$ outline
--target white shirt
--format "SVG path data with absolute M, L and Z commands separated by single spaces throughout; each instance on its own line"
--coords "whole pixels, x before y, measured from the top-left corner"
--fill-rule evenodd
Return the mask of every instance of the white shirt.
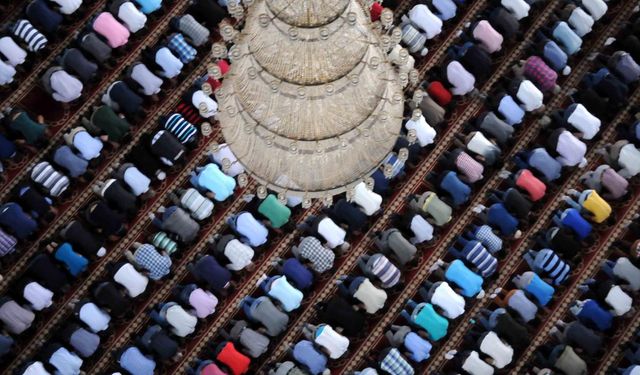
M 542 107 L 543 103 L 543 99 L 544 95 L 531 81 L 527 80 L 523 80 L 520 85 L 516 94 L 519 101 L 523 103 L 525 111 L 530 112 Z
M 202 90 L 196 90 L 192 95 L 192 104 L 196 109 L 200 110 L 200 104 L 203 103 L 205 104 L 207 109 L 206 112 L 200 114 L 202 117 L 207 118 L 213 117 L 217 112 L 218 106 L 216 102 L 209 96 L 205 94 Z
M 62 69 L 53 73 L 50 78 L 50 84 L 53 91 L 52 97 L 57 101 L 67 103 L 77 99 L 81 96 L 83 88 L 82 82 L 73 76 L 72 76 Z
M 621 316 L 629 312 L 633 304 L 633 301 L 631 297 L 617 285 L 616 285 L 610 289 L 604 301 L 613 309 L 612 313 L 617 316 Z
M 455 319 L 465 313 L 465 300 L 452 289 L 447 282 L 442 282 L 436 289 L 431 299 L 431 303 L 438 306 L 444 310 L 444 316 L 450 319 Z
M 347 352 L 350 343 L 349 339 L 335 331 L 331 326 L 324 324 L 321 333 L 315 337 L 314 341 L 319 345 L 327 350 L 331 359 L 338 359 Z
M 602 0 L 582 0 L 582 5 L 589 13 L 594 20 L 598 20 L 607 13 L 608 8 L 607 4 Z
M 247 265 L 251 264 L 254 254 L 254 250 L 250 247 L 236 239 L 233 239 L 227 243 L 224 250 L 224 254 L 229 260 L 232 264 L 227 265 L 227 268 L 234 271 L 238 271 L 244 269 Z
M 318 232 L 327 242 L 328 247 L 332 249 L 343 244 L 346 236 L 346 231 L 340 227 L 330 218 L 326 217 L 319 222 L 318 227 Z
M 493 364 L 496 368 L 501 369 L 510 364 L 513 358 L 513 348 L 502 341 L 494 331 L 489 331 L 480 344 L 480 350 L 495 360 Z
M 184 65 L 167 47 L 164 47 L 159 49 L 156 53 L 155 57 L 155 61 L 163 70 L 163 75 L 167 78 L 171 79 L 179 75 Z
M 145 175 L 136 167 L 131 167 L 126 169 L 124 173 L 124 182 L 129 186 L 131 190 L 134 195 L 139 196 L 147 192 L 150 186 L 151 180 Z
M 464 95 L 470 92 L 474 89 L 475 83 L 475 77 L 464 68 L 458 61 L 454 60 L 449 63 L 446 70 L 447 79 L 452 86 L 451 92 L 455 95 Z
M 422 114 L 419 119 L 415 120 L 411 119 L 406 122 L 405 127 L 408 130 L 415 130 L 418 142 L 422 148 L 433 143 L 436 136 L 436 130 L 428 124 L 424 116 Z
M 626 178 L 633 177 L 640 173 L 640 151 L 633 144 L 629 143 L 621 148 L 618 159 L 618 164 L 623 168 L 617 172 Z
M 14 67 L 20 65 L 26 61 L 27 52 L 22 48 L 9 36 L 4 37 L 0 38 L 0 53 L 7 59 L 8 63 Z
M 244 212 L 236 219 L 237 231 L 248 240 L 251 246 L 256 247 L 261 245 L 267 242 L 268 232 L 267 228 L 262 224 L 254 218 L 252 214 L 248 212 Z
M 113 277 L 114 281 L 126 288 L 128 294 L 131 298 L 135 298 L 141 294 L 145 291 L 148 284 L 149 280 L 146 276 L 137 271 L 131 263 L 126 263 L 115 273 Z
M 38 283 L 34 281 L 27 284 L 24 288 L 23 293 L 23 297 L 30 303 L 32 308 L 37 311 L 40 311 L 52 305 L 52 300 L 54 293 L 44 287 Z
M 477 131 L 468 143 L 467 148 L 471 151 L 477 154 L 482 156 L 486 156 L 490 154 L 495 150 L 499 150 L 499 148 L 486 138 L 482 132 Z
M 412 23 L 419 28 L 424 32 L 427 39 L 431 39 L 435 37 L 441 33 L 443 24 L 441 19 L 431 12 L 431 11 L 426 5 L 422 4 L 418 4 L 413 7 L 409 12 L 409 17 Z
M 462 365 L 462 369 L 472 375 L 494 375 L 494 368 L 490 365 L 485 362 L 480 358 L 478 353 L 474 349 L 470 354 Z
M 529 4 L 523 0 L 501 0 L 501 4 L 505 9 L 509 10 L 514 17 L 518 20 L 520 20 L 528 16 L 530 8 Z
M 586 145 L 569 132 L 565 131 L 560 134 L 556 148 L 559 155 L 556 159 L 561 165 L 571 167 L 584 163 L 584 157 L 586 153 Z
M 158 77 L 149 70 L 144 63 L 137 63 L 132 69 L 131 74 L 131 78 L 139 84 L 143 89 L 144 94 L 148 96 L 156 94 L 161 91 L 161 87 L 163 83 L 162 79 Z
M 240 174 L 245 172 L 245 170 L 241 163 L 239 162 L 226 143 L 224 143 L 219 145 L 218 150 L 213 154 L 213 158 L 216 163 L 221 166 L 223 165 L 223 160 L 228 159 L 231 163 L 230 169 L 224 173 L 231 177 L 235 177 Z
M 83 361 L 80 357 L 63 347 L 61 347 L 53 353 L 49 359 L 49 363 L 57 369 L 57 373 L 67 375 L 75 375 L 80 373 L 81 368 Z
M 75 12 L 82 4 L 82 0 L 51 0 L 56 3 L 60 6 L 59 11 L 61 13 L 67 15 L 69 15 Z
M 380 209 L 382 201 L 382 197 L 374 192 L 368 189 L 364 182 L 360 182 L 354 189 L 353 201 L 362 208 L 362 209 L 367 216 L 370 216 L 377 212 Z
M 415 215 L 412 219 L 410 224 L 410 228 L 414 235 L 414 237 L 410 239 L 410 242 L 415 245 L 433 239 L 433 226 L 420 215 Z
M 521 123 L 525 115 L 525 111 L 516 103 L 512 96 L 506 94 L 501 100 L 498 107 L 498 112 L 504 117 L 506 122 L 510 125 L 515 125 Z
M 168 323 L 172 326 L 172 332 L 176 335 L 180 337 L 185 337 L 194 332 L 197 322 L 197 318 L 193 315 L 184 310 L 180 305 L 175 305 L 170 307 L 166 311 L 166 319 Z
M 109 315 L 92 302 L 90 302 L 83 305 L 78 313 L 80 320 L 84 322 L 93 332 L 97 333 L 108 329 L 110 320 L 111 319 Z
M 146 15 L 139 10 L 131 1 L 121 4 L 118 10 L 118 17 L 125 25 L 131 33 L 135 33 L 140 30 L 143 29 L 147 21 Z
M 567 22 L 572 26 L 575 32 L 578 36 L 582 37 L 591 32 L 593 26 L 595 22 L 593 18 L 580 7 L 576 7 L 572 12 Z
M 24 370 L 23 375 L 51 375 L 51 373 L 47 371 L 44 367 L 43 363 L 39 361 L 36 361 L 30 365 Z
M 583 134 L 582 138 L 586 140 L 590 140 L 596 135 L 597 135 L 600 129 L 601 123 L 600 119 L 599 119 L 588 111 L 582 104 L 577 104 L 577 105 L 571 114 L 568 118 L 567 122 L 577 129 Z
M 14 67 L 8 64 L 1 60 L 0 61 L 0 85 L 4 85 L 9 84 L 13 82 L 16 71 Z

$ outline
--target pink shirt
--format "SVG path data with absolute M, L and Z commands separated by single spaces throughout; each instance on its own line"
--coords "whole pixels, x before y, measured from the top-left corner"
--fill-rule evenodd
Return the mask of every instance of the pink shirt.
M 127 44 L 130 34 L 129 30 L 115 19 L 111 13 L 103 12 L 93 21 L 93 29 L 98 33 L 107 39 L 108 45 L 113 48 L 117 48 Z
M 215 363 L 211 363 L 206 366 L 201 370 L 200 375 L 226 375 L 228 374 L 221 370 L 220 369 Z
M 493 53 L 501 50 L 501 48 L 503 41 L 503 36 L 499 32 L 495 30 L 489 22 L 485 20 L 480 20 L 477 24 L 473 31 L 473 37 L 480 42 L 482 47 L 489 53 Z
M 218 299 L 210 292 L 198 288 L 193 291 L 189 296 L 189 302 L 196 311 L 196 316 L 199 318 L 204 318 L 214 313 L 216 307 L 218 303 Z

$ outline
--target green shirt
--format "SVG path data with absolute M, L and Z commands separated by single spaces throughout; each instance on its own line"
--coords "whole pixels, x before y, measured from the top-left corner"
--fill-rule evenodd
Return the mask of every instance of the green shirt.
M 291 210 L 285 205 L 279 202 L 277 198 L 271 193 L 259 206 L 258 211 L 268 219 L 271 223 L 274 228 L 280 228 L 289 221 L 291 214 Z
M 44 135 L 45 131 L 45 126 L 31 119 L 29 115 L 25 112 L 20 112 L 20 114 L 11 122 L 10 127 L 13 130 L 18 132 L 22 134 L 28 144 L 33 145 L 37 143 Z
M 118 143 L 129 131 L 130 127 L 127 121 L 118 116 L 110 107 L 105 105 L 98 108 L 93 114 L 91 118 L 91 124 L 106 134 L 110 138 L 108 139 Z

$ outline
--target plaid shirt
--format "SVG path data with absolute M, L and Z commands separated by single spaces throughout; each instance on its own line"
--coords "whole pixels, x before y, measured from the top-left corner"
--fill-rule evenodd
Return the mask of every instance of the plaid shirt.
M 335 255 L 332 251 L 324 247 L 319 240 L 314 237 L 306 237 L 302 239 L 298 248 L 302 258 L 309 260 L 312 264 L 312 268 L 317 272 L 321 273 L 327 271 L 333 267 Z
M 525 63 L 523 72 L 525 77 L 534 82 L 539 89 L 543 92 L 547 92 L 553 90 L 556 84 L 556 81 L 558 77 L 557 73 L 546 64 L 543 59 L 537 56 L 531 56 Z
M 415 372 L 411 365 L 407 361 L 396 348 L 392 348 L 380 362 L 380 368 L 385 371 L 391 374 L 396 375 L 413 375 Z
M 170 37 L 168 45 L 169 49 L 176 54 L 182 63 L 186 64 L 194 60 L 197 54 L 196 50 L 186 42 L 183 35 L 178 33 Z
M 17 241 L 16 238 L 4 232 L 4 231 L 0 229 L 0 256 L 3 256 L 14 252 L 15 250 L 15 246 L 17 245 Z
M 494 233 L 489 225 L 482 225 L 476 229 L 474 235 L 477 240 L 482 243 L 485 247 L 490 253 L 494 254 L 502 249 L 503 243 L 502 239 Z
M 141 267 L 148 271 L 149 271 L 149 277 L 153 280 L 158 280 L 169 274 L 172 263 L 169 257 L 161 254 L 157 251 L 155 247 L 149 244 L 143 244 L 134 253 L 136 263 Z
M 478 162 L 465 152 L 463 150 L 457 157 L 455 162 L 456 166 L 460 172 L 464 175 L 469 183 L 473 183 L 483 178 L 483 173 L 484 167 Z

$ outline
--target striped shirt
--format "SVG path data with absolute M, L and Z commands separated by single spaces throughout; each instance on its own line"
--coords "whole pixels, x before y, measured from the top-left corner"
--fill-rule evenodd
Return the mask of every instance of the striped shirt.
M 471 240 L 464 246 L 463 253 L 464 258 L 476 267 L 483 277 L 491 276 L 497 270 L 497 260 L 480 242 Z
M 29 51 L 36 52 L 44 48 L 48 42 L 47 38 L 34 27 L 29 21 L 24 19 L 19 19 L 14 25 L 11 30 L 13 34 L 23 40 L 27 44 Z
M 8 254 L 12 253 L 15 251 L 15 247 L 17 244 L 17 239 L 14 237 L 8 234 L 1 229 L 0 230 L 0 256 L 4 256 Z
M 63 193 L 68 187 L 70 183 L 68 178 L 53 168 L 50 163 L 44 161 L 39 163 L 32 169 L 31 176 L 32 180 L 43 187 L 52 197 L 57 197 Z
M 188 188 L 182 195 L 180 199 L 180 204 L 190 212 L 192 217 L 196 220 L 203 220 L 212 215 L 214 206 L 213 202 L 202 195 L 194 188 Z
M 177 113 L 174 113 L 167 118 L 164 124 L 164 128 L 174 135 L 182 144 L 184 144 L 194 140 L 197 133 L 197 130 L 195 126 L 186 120 L 185 120 L 183 116 Z
M 399 269 L 385 256 L 381 254 L 376 254 L 371 257 L 368 265 L 372 274 L 373 274 L 380 280 L 382 284 L 382 288 L 389 288 L 395 286 L 399 282 L 401 273 Z
M 531 251 L 530 255 L 534 255 L 532 264 L 530 264 L 534 272 L 539 273 L 544 273 L 551 278 L 554 285 L 560 285 L 569 277 L 570 269 L 569 265 L 565 262 L 551 249 L 542 249 L 536 253 Z
M 178 250 L 178 246 L 176 242 L 169 237 L 166 232 L 158 232 L 153 235 L 151 240 L 151 244 L 157 248 L 168 253 L 170 256 Z

